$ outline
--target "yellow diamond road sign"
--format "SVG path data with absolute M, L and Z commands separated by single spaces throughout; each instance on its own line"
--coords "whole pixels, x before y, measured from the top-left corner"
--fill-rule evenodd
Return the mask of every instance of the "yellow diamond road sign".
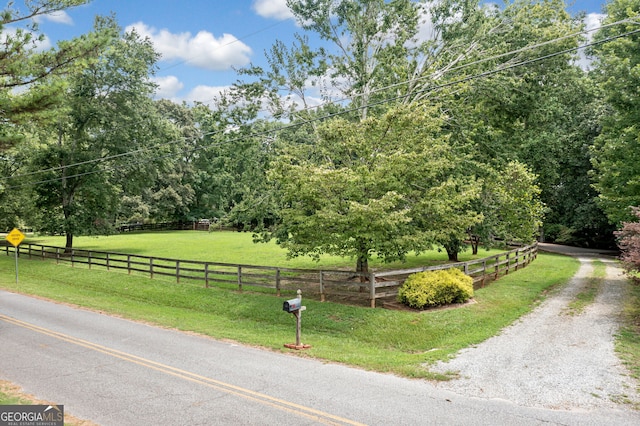
M 6 236 L 6 240 L 10 242 L 14 247 L 18 247 L 23 240 L 24 240 L 25 236 L 19 229 L 15 228 Z

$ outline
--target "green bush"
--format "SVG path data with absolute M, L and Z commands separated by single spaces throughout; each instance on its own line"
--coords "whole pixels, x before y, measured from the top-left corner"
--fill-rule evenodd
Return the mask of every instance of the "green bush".
M 473 296 L 473 279 L 455 267 L 450 269 L 435 271 L 427 271 L 413 274 L 409 276 L 399 290 L 398 299 L 400 302 L 411 307 L 421 309 L 428 307 L 444 305 L 454 303 L 461 303 L 465 302 Z

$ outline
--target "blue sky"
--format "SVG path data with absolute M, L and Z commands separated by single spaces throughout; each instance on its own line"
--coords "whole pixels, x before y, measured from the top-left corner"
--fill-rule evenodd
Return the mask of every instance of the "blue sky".
M 238 78 L 234 68 L 263 63 L 264 54 L 277 38 L 287 43 L 295 32 L 300 32 L 286 9 L 286 0 L 93 0 L 87 5 L 77 7 L 40 20 L 40 28 L 53 46 L 57 40 L 71 38 L 92 30 L 94 16 L 115 13 L 118 23 L 125 29 L 133 27 L 141 34 L 150 37 L 156 48 L 162 55 L 156 80 L 160 87 L 158 96 L 176 101 L 199 101 L 207 103 Z M 589 13 L 590 25 L 596 25 L 598 16 L 607 0 L 569 0 L 571 13 L 582 11 Z

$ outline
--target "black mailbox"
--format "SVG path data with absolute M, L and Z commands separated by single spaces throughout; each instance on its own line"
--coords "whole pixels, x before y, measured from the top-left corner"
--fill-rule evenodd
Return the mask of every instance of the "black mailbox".
M 299 298 L 295 298 L 297 299 L 292 299 L 284 302 L 283 305 L 283 311 L 291 313 L 297 311 L 301 309 L 301 299 Z

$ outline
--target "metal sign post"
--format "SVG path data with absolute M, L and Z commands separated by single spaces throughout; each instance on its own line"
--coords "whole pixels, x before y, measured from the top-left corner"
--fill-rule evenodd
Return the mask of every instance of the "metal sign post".
M 4 238 L 10 243 L 14 246 L 15 256 L 15 270 L 16 284 L 18 284 L 18 257 L 19 247 L 20 243 L 24 240 L 25 236 L 19 229 L 15 228 Z

